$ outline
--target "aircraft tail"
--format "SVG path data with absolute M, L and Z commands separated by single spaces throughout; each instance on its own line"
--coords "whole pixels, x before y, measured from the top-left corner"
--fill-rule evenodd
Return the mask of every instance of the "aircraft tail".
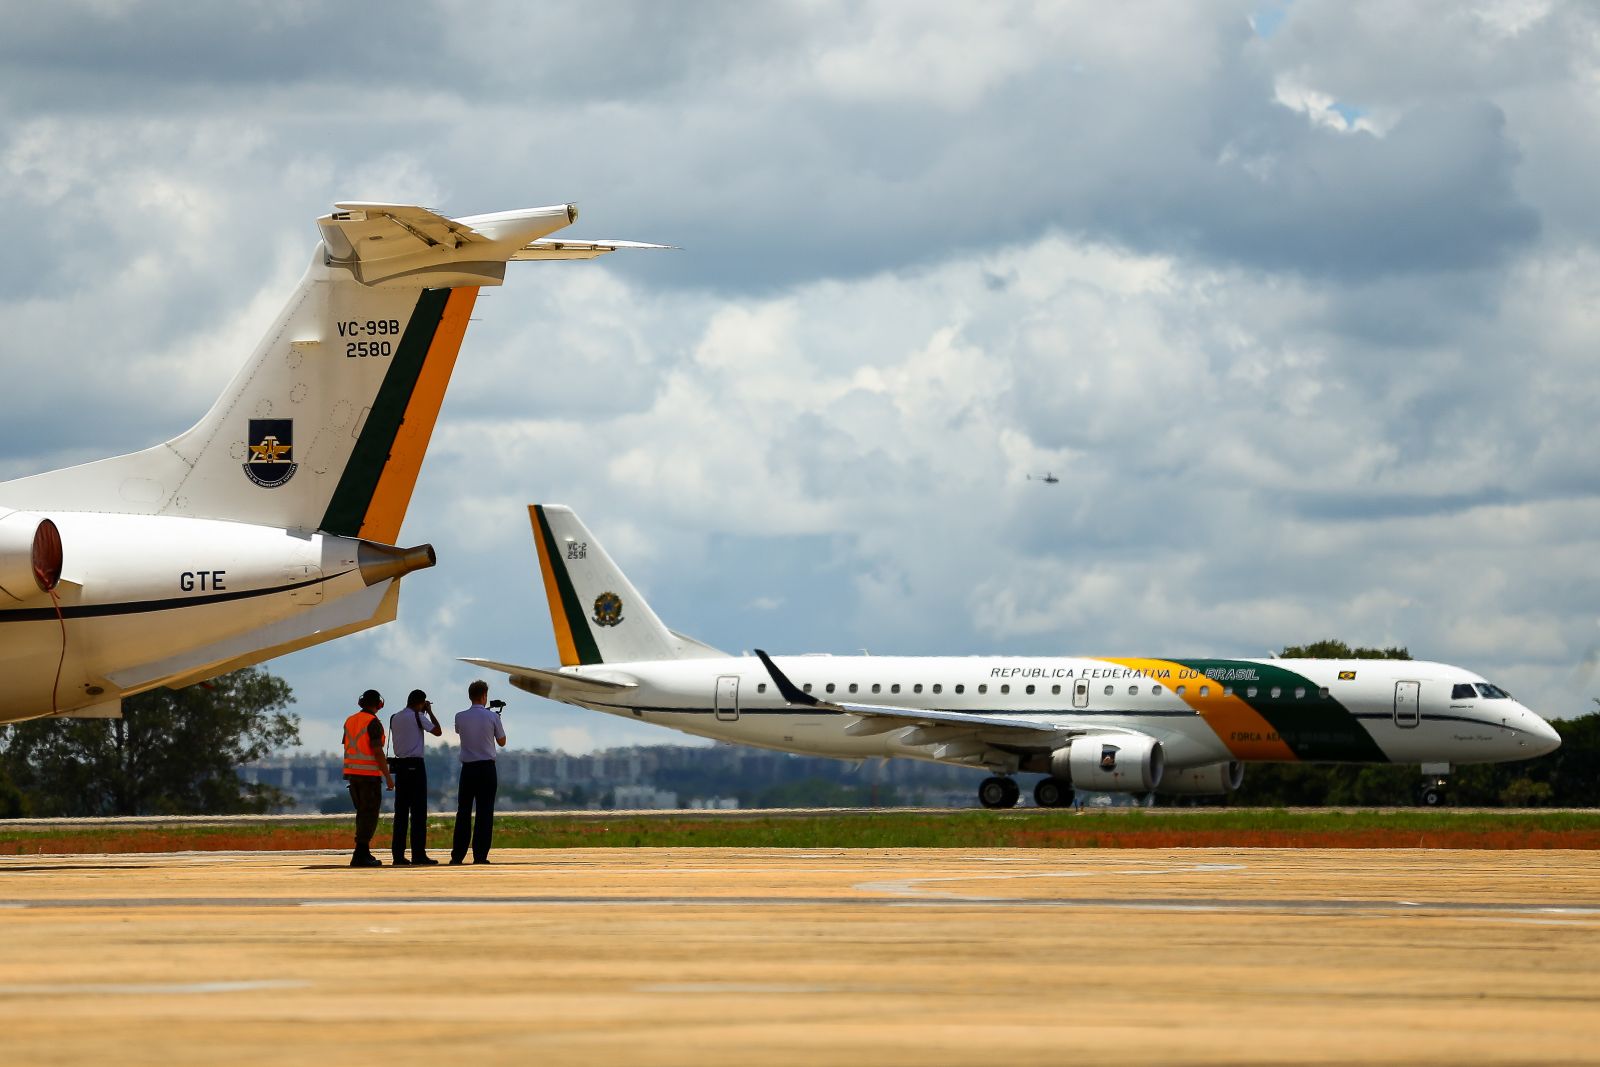
M 214 406 L 193 428 L 157 448 L 0 484 L 0 503 L 46 511 L 104 510 L 237 521 L 395 543 L 480 286 L 500 284 L 511 260 L 591 258 L 628 243 L 552 241 L 545 236 L 572 223 L 577 212 L 570 204 L 454 219 L 409 205 L 344 203 L 317 221 L 323 239 L 306 274 L 265 336 Z
M 568 507 L 530 505 L 529 513 L 560 659 L 563 666 L 654 660 L 723 657 L 725 653 L 667 629 L 590 532 Z

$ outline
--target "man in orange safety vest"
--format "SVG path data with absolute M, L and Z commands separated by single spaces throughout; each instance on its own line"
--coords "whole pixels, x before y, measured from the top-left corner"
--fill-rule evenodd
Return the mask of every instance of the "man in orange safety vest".
M 351 867 L 382 867 L 382 862 L 370 851 L 370 842 L 377 828 L 382 796 L 378 783 L 381 776 L 386 788 L 392 791 L 394 784 L 384 751 L 385 734 L 376 713 L 384 707 L 381 695 L 370 688 L 359 698 L 360 709 L 344 722 L 344 774 L 356 812 L 355 847 L 350 863 Z

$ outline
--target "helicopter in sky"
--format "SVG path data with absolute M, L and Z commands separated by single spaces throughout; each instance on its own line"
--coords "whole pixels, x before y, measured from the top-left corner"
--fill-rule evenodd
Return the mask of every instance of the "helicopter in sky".
M 1059 483 L 1060 479 L 1051 472 L 1047 472 L 1041 476 L 1036 476 L 1030 473 L 1026 475 L 1027 480 L 1037 480 L 1049 485 L 1054 485 Z

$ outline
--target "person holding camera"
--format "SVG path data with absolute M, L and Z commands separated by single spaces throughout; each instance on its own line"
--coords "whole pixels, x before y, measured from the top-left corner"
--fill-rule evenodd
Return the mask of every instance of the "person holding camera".
M 424 759 L 424 741 L 427 734 L 442 736 L 442 729 L 423 690 L 415 689 L 409 695 L 407 706 L 392 715 L 390 733 L 394 754 L 389 763 L 395 778 L 395 805 L 391 846 L 394 866 L 437 865 L 438 861 L 427 856 L 425 845 L 427 822 L 427 777 Z M 411 859 L 405 856 L 409 829 Z
M 344 750 L 343 771 L 355 810 L 355 847 L 350 863 L 351 867 L 380 867 L 384 864 L 370 852 L 370 842 L 378 825 L 382 794 L 379 785 L 380 776 L 386 788 L 393 790 L 394 784 L 384 751 L 385 735 L 376 713 L 384 707 L 381 694 L 370 688 L 359 697 L 359 709 L 345 720 L 343 739 Z
M 475 863 L 487 864 L 492 838 L 494 803 L 497 791 L 496 749 L 506 745 L 506 737 L 499 712 L 505 705 L 503 701 L 488 702 L 488 684 L 482 680 L 476 680 L 467 688 L 471 706 L 455 715 L 455 729 L 460 738 L 460 772 L 458 810 L 454 830 L 451 865 L 462 865 L 470 844 Z M 476 809 L 476 825 L 473 818 L 474 805 Z

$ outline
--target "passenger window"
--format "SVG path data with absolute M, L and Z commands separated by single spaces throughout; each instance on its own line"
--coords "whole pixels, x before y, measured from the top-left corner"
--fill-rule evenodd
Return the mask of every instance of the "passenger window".
M 1158 684 L 1153 686 L 1151 691 L 1153 695 L 1157 696 L 1161 695 L 1162 691 L 1162 687 Z
M 901 685 L 897 683 L 891 685 L 891 693 L 897 694 L 901 692 Z
M 1130 685 L 1128 690 L 1129 696 L 1136 696 L 1138 693 L 1138 686 L 1134 685 Z
M 1052 695 L 1060 695 L 1061 690 L 1061 686 L 1058 684 L 1052 686 Z
M 986 694 L 988 688 L 986 684 L 980 684 L 978 688 L 979 694 Z
M 804 692 L 808 693 L 812 692 L 813 687 L 812 683 L 806 682 L 803 687 Z
M 1294 694 L 1296 699 L 1303 699 L 1305 695 L 1305 689 L 1302 687 L 1297 687 Z
M 1110 685 L 1104 686 L 1104 695 L 1108 696 L 1112 696 L 1114 693 L 1114 687 Z
M 1271 699 L 1277 699 L 1281 697 L 1282 690 L 1278 687 L 1272 687 L 1270 693 Z
M 1199 696 L 1203 698 L 1209 697 L 1210 690 L 1208 686 L 1201 686 L 1199 690 Z
M 853 694 L 858 692 L 859 687 L 857 683 L 849 683 L 849 692 Z
M 913 692 L 918 694 L 922 693 L 923 689 L 923 685 L 920 683 L 918 683 L 913 685 Z
M 1223 690 L 1224 696 L 1234 696 L 1234 691 L 1231 686 L 1225 686 Z
M 1010 688 L 1009 684 L 1003 684 L 1000 690 L 1002 694 L 1010 694 Z
M 937 683 L 932 686 L 932 693 L 938 694 L 942 693 L 942 685 Z
M 1328 687 L 1319 687 L 1319 697 L 1326 700 L 1330 694 Z
M 1031 695 L 1035 694 L 1035 685 L 1030 684 L 1026 686 L 1026 694 Z
M 877 683 L 873 683 L 871 689 L 871 693 L 877 694 L 881 692 L 881 684 Z
M 825 691 L 830 694 L 835 693 L 835 683 L 827 683 L 825 687 Z
M 765 693 L 767 689 L 767 683 L 763 682 L 757 684 L 757 693 Z
M 1181 684 L 1176 687 L 1175 692 L 1180 697 L 1184 696 L 1186 692 L 1186 686 Z
M 1257 688 L 1252 686 L 1247 688 L 1246 692 L 1246 696 L 1252 698 L 1256 696 L 1258 691 Z
M 954 690 L 956 694 L 964 694 L 964 684 L 957 684 Z

